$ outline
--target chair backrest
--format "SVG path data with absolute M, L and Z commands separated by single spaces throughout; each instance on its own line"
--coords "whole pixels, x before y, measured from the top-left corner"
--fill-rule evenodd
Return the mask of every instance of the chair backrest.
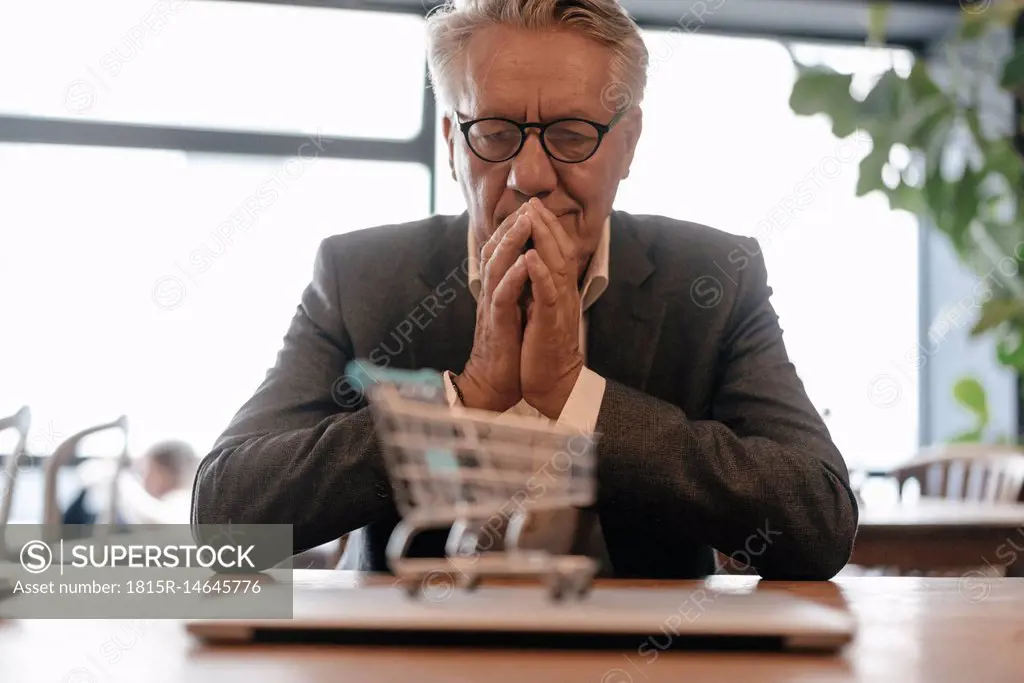
M 910 461 L 894 469 L 891 475 L 897 480 L 901 494 L 905 492 L 905 486 L 912 478 L 919 483 L 921 498 L 940 498 L 984 502 L 1013 502 L 1024 501 L 1024 451 L 1013 447 L 976 444 L 954 444 L 927 449 Z
M 0 433 L 9 429 L 15 429 L 19 434 L 18 439 L 2 474 L 0 484 L 0 561 L 10 557 L 11 552 L 6 545 L 6 529 L 9 522 L 13 504 L 14 491 L 20 469 L 20 460 L 25 451 L 29 429 L 31 424 L 31 410 L 25 406 L 13 415 L 0 419 Z
M 58 477 L 60 469 L 70 464 L 76 454 L 79 443 L 87 436 L 104 431 L 115 429 L 122 431 L 124 438 L 124 446 L 117 460 L 116 472 L 110 483 L 111 490 L 108 505 L 98 516 L 98 524 L 112 524 L 117 518 L 117 482 L 120 474 L 130 463 L 128 452 L 128 425 L 126 416 L 122 416 L 114 421 L 85 429 L 71 436 L 59 445 L 47 463 L 44 488 L 44 522 L 46 530 L 60 529 L 63 519 L 63 512 L 58 501 Z M 47 542 L 56 542 L 58 538 L 50 538 Z

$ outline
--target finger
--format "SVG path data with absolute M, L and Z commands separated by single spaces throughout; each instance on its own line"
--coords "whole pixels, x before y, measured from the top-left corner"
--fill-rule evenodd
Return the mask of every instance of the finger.
M 533 286 L 532 288 L 534 300 L 539 302 L 545 306 L 552 307 L 558 302 L 558 288 L 549 268 L 535 250 L 531 250 L 524 255 L 530 280 Z
M 533 222 L 529 217 L 524 215 L 519 218 L 513 228 L 508 231 L 486 263 L 482 265 L 483 271 L 482 277 L 484 292 L 492 293 L 521 254 L 532 232 Z
M 514 239 L 518 241 L 518 235 L 513 232 L 517 229 L 521 229 L 521 219 L 525 214 L 525 207 L 521 205 L 518 209 L 503 221 L 499 228 L 491 237 L 481 251 L 480 271 L 484 289 L 488 293 L 492 291 L 514 259 L 514 257 L 506 257 L 499 263 L 493 278 L 489 282 L 487 277 L 488 267 L 498 247 L 512 234 Z
M 533 221 L 534 228 L 532 233 L 536 250 L 540 257 L 554 276 L 561 280 L 565 277 L 568 269 L 568 263 L 548 223 L 535 208 L 531 208 L 530 217 Z
M 518 308 L 518 302 L 529 275 L 526 259 L 524 255 L 520 254 L 513 264 L 507 271 L 495 288 L 492 300 L 492 305 L 495 309 L 511 311 Z
M 491 256 L 500 242 L 516 223 L 517 219 L 526 211 L 526 205 L 521 205 L 515 211 L 505 218 L 499 226 L 483 246 L 480 254 L 481 262 L 486 262 Z
M 555 215 L 539 200 L 535 198 L 530 202 L 538 213 L 549 227 L 559 246 L 564 258 L 570 262 L 574 260 L 576 255 L 576 245 Z
M 480 248 L 480 258 L 481 262 L 486 262 L 493 253 L 497 246 L 507 233 L 515 224 L 519 214 L 513 214 L 500 224 L 496 230 Z

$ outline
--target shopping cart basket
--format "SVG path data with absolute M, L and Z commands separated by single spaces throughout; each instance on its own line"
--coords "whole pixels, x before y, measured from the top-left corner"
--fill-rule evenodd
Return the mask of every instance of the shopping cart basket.
M 412 597 L 417 596 L 431 577 L 472 590 L 486 576 L 526 576 L 542 579 L 555 600 L 567 595 L 583 596 L 589 591 L 598 564 L 589 557 L 559 555 L 519 548 L 520 527 L 532 512 L 588 506 L 595 500 L 595 435 L 547 420 L 448 406 L 441 374 L 431 370 L 412 371 L 383 369 L 361 360 L 349 365 L 348 374 L 368 397 L 401 520 L 392 533 L 386 552 L 389 567 Z M 445 558 L 406 558 L 413 537 L 422 530 L 450 527 Z M 478 542 L 484 533 L 502 533 L 503 550 L 479 553 Z

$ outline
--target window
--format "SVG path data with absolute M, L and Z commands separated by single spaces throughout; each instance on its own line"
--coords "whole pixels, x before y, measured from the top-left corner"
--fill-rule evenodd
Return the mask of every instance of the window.
M 77 431 L 127 414 L 134 455 L 160 438 L 184 438 L 204 453 L 271 367 L 311 271 L 319 241 L 334 234 L 423 217 L 430 211 L 431 161 L 422 142 L 426 66 L 423 16 L 416 14 L 223 1 L 113 0 L 89 7 L 70 0 L 44 0 L 38 3 L 0 4 L 0 60 L 18 68 L 0 69 L 0 225 L 5 226 L 0 273 L 5 331 L 0 367 L 0 415 L 29 404 L 34 412 L 28 452 L 44 455 Z M 24 471 L 18 501 L 20 519 L 37 520 L 36 500 L 39 477 Z M 122 443 L 113 433 L 88 438 L 81 446 L 83 455 L 114 455 Z M 0 453 L 10 453 L 14 434 L 0 435 Z M 26 139 L 23 122 L 2 117 L 31 119 L 32 131 Z M 103 122 L 103 147 L 92 132 Z
M 764 255 L 789 353 L 816 407 L 829 411 L 828 426 L 850 466 L 883 465 L 908 456 L 918 447 L 918 368 L 904 360 L 918 343 L 918 230 L 915 216 L 890 211 L 886 200 L 876 195 L 858 199 L 854 194 L 859 162 L 870 150 L 870 140 L 856 136 L 837 141 L 827 121 L 794 116 L 787 103 L 795 72 L 786 48 L 777 41 L 648 30 L 645 36 L 651 56 L 649 85 L 644 105 L 644 130 L 629 177 L 620 186 L 615 208 L 636 213 L 652 213 L 701 223 L 732 233 L 757 237 Z M 794 48 L 801 61 L 823 62 L 855 76 L 854 88 L 863 88 L 890 66 L 909 71 L 909 53 L 861 47 L 799 45 Z M 465 204 L 448 171 L 446 150 L 438 148 L 437 210 L 450 213 L 463 211 Z
M 0 69 L 0 113 L 142 124 L 392 139 L 411 139 L 421 130 L 425 67 L 425 40 L 422 17 L 416 15 L 228 2 L 173 0 L 111 0 L 100 3 L 83 3 L 72 0 L 46 0 L 38 2 L 0 4 L 0 63 L 19 66 Z
M 429 212 L 429 171 L 421 164 L 318 159 L 218 156 L 166 151 L 36 145 L 0 144 L 0 185 L 5 188 L 0 224 L 11 227 L 0 255 L 0 291 L 20 293 L 5 299 L 5 315 L 22 333 L 5 336 L 0 407 L 5 415 L 25 403 L 33 406 L 34 429 L 65 436 L 126 413 L 142 445 L 163 437 L 185 438 L 201 449 L 208 447 L 272 365 L 286 328 L 312 273 L 313 257 L 321 238 L 384 223 L 420 218 Z M 387 201 L 397 191 L 406 201 Z

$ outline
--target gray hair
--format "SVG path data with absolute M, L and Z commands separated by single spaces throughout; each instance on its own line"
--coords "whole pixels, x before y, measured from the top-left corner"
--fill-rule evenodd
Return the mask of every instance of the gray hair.
M 612 111 L 619 111 L 641 102 L 647 81 L 648 52 L 638 26 L 617 0 L 449 0 L 427 16 L 428 63 L 431 82 L 439 105 L 445 112 L 454 106 L 456 98 L 454 87 L 457 70 L 463 68 L 466 44 L 475 32 L 488 26 L 499 25 L 538 31 L 564 28 L 576 31 L 582 35 L 610 48 L 614 52 L 609 83 L 602 93 L 602 103 Z

